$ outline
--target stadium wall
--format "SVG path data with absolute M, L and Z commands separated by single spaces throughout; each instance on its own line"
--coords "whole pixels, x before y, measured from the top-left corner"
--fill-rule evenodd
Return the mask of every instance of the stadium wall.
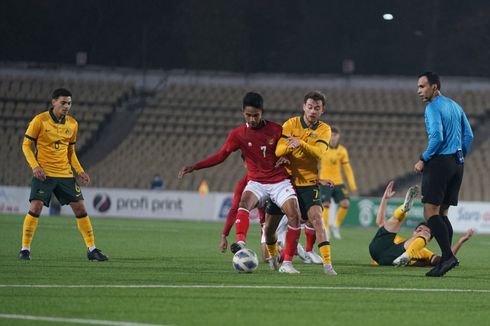
M 232 202 L 232 193 L 211 193 L 204 195 L 195 192 L 175 191 L 158 191 L 103 188 L 84 188 L 83 194 L 89 216 L 158 219 L 191 220 L 200 220 L 217 221 L 225 219 Z M 463 201 L 457 207 L 450 209 L 449 216 L 455 232 L 464 232 L 472 227 L 476 232 L 490 234 L 490 203 L 484 202 L 471 202 Z M 376 198 L 361 197 L 352 199 L 349 211 L 344 222 L 345 225 L 368 227 L 374 227 L 380 200 Z M 29 210 L 29 204 L 27 200 L 31 188 L 25 187 L 0 186 L 0 214 L 23 214 Z M 423 218 L 423 206 L 416 202 L 406 222 L 406 227 L 415 227 Z M 391 214 L 403 201 L 403 199 L 392 199 L 387 208 L 387 215 Z M 59 212 L 54 212 L 64 215 L 73 215 L 69 206 L 63 206 Z M 251 212 L 252 220 L 257 220 L 257 213 Z M 42 214 L 49 214 L 50 210 L 45 207 Z M 334 207 L 331 211 L 331 217 L 336 215 Z

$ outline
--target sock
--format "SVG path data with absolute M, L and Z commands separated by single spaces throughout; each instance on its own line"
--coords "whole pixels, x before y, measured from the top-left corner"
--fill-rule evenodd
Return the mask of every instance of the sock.
M 435 237 L 438 244 L 441 250 L 442 256 L 441 261 L 446 260 L 454 255 L 451 250 L 451 246 L 449 240 L 447 226 L 439 215 L 434 215 L 429 218 L 427 223 L 431 230 L 432 235 Z
M 402 208 L 403 208 L 403 205 L 401 205 L 394 211 L 393 215 L 395 219 L 399 221 L 403 221 L 406 217 L 407 216 L 407 212 L 404 212 Z
M 338 207 L 335 225 L 336 227 L 340 227 L 342 225 L 343 221 L 345 218 L 348 209 L 344 207 L 340 206 Z
M 331 249 L 329 241 L 325 241 L 319 244 L 318 243 L 318 247 L 323 260 L 323 264 L 325 265 L 327 264 L 331 264 Z
M 305 225 L 304 231 L 305 231 L 306 238 L 306 242 L 305 251 L 308 252 L 312 251 L 314 243 L 315 243 L 316 239 L 316 233 L 314 229 L 315 228 L 311 228 Z
M 82 217 L 77 217 L 76 220 L 78 228 L 85 242 L 87 248 L 94 247 L 95 245 L 95 241 L 94 236 L 93 229 L 89 216 L 85 215 Z
M 286 240 L 286 245 L 283 251 L 284 255 L 284 261 L 291 262 L 293 258 L 293 257 L 296 253 L 297 248 L 297 244 L 301 233 L 301 229 L 300 227 L 296 228 L 294 228 L 288 225 L 288 227 L 285 242 Z
M 324 205 L 322 216 L 325 228 L 328 229 L 329 227 L 329 207 L 325 207 Z
M 420 257 L 420 250 L 424 248 L 426 245 L 426 239 L 420 236 L 418 237 L 412 241 L 406 250 L 406 252 L 410 257 L 411 258 L 416 258 Z
M 22 242 L 22 250 L 30 250 L 31 245 L 35 232 L 37 228 L 39 219 L 39 215 L 33 213 L 29 211 L 26 215 L 24 219 L 23 225 Z
M 273 257 L 277 255 L 279 250 L 278 251 L 278 246 L 277 241 L 272 244 L 270 244 L 266 243 L 267 250 L 268 252 L 270 257 Z
M 446 225 L 448 231 L 448 235 L 450 244 L 452 244 L 453 232 L 453 230 L 452 225 L 447 216 L 441 216 L 442 219 Z
M 241 241 L 246 242 L 246 239 L 249 227 L 249 211 L 243 208 L 239 208 L 236 217 L 235 225 L 236 235 L 236 242 Z

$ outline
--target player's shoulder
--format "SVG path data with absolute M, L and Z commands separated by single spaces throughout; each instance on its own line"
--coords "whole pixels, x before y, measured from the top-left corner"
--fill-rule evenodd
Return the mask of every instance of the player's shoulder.
M 266 124 L 266 127 L 271 128 L 278 129 L 282 129 L 282 126 L 279 124 L 275 122 L 269 120 L 265 120 Z
M 67 115 L 66 118 L 65 117 L 67 123 L 74 124 L 78 124 L 77 120 L 73 117 L 69 115 Z
M 338 148 L 339 150 L 343 152 L 347 152 L 347 149 L 344 145 L 340 144 L 339 143 Z

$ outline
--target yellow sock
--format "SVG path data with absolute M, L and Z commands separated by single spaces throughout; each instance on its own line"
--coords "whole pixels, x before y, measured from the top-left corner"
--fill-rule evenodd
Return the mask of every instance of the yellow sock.
M 340 227 L 342 225 L 343 221 L 344 220 L 347 213 L 347 208 L 345 208 L 341 206 L 338 207 L 335 225 L 336 227 Z
M 407 212 L 402 211 L 403 205 L 400 205 L 395 211 L 393 215 L 395 219 L 399 220 L 397 221 L 402 221 L 406 218 L 407 214 Z
M 406 250 L 406 252 L 410 257 L 411 258 L 416 258 L 420 256 L 419 254 L 422 249 L 426 246 L 426 242 L 425 238 L 418 236 L 420 237 L 418 237 L 412 241 Z
M 87 247 L 87 248 L 94 247 L 95 243 L 93 229 L 92 225 L 88 216 L 87 216 L 80 218 L 76 218 L 78 228 L 80 232 L 81 233 Z
M 279 251 L 278 250 L 278 245 L 276 241 L 274 244 L 266 244 L 267 250 L 269 254 L 270 257 L 273 257 L 277 255 Z
M 323 210 L 322 217 L 323 219 L 325 228 L 328 229 L 329 227 L 329 207 L 325 207 L 324 205 Z
M 331 264 L 331 250 L 329 242 L 324 242 L 329 244 L 319 244 L 319 250 L 323 260 L 323 264 Z
M 27 213 L 24 219 L 23 225 L 22 242 L 22 247 L 31 249 L 30 248 L 35 232 L 37 228 L 39 218 Z

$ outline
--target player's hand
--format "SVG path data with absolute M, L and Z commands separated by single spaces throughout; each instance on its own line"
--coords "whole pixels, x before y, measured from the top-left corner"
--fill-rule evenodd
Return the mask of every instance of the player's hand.
M 275 167 L 277 167 L 285 165 L 290 164 L 290 160 L 285 156 L 281 156 L 276 162 Z
M 332 188 L 336 185 L 335 184 L 332 180 L 328 179 L 317 179 L 316 181 L 317 185 L 327 186 L 331 188 Z
M 420 160 L 414 165 L 414 171 L 417 173 L 421 173 L 423 171 L 424 167 L 424 161 Z
M 393 192 L 394 180 L 391 180 L 388 184 L 385 190 L 383 197 L 388 199 L 393 197 L 394 196 L 396 192 L 394 190 Z
M 195 170 L 195 166 L 193 165 L 188 165 L 190 166 L 185 166 L 181 168 L 181 169 L 178 173 L 178 177 L 179 179 L 183 177 L 185 175 L 189 173 L 191 173 Z
M 79 175 L 79 176 L 81 179 L 81 181 L 82 185 L 87 186 L 90 182 L 90 178 L 88 174 L 84 172 L 81 172 Z
M 460 241 L 464 242 L 468 240 L 473 236 L 474 232 L 474 230 L 473 229 L 469 229 L 466 233 L 465 235 L 460 238 Z
M 228 245 L 227 239 L 225 235 L 223 233 L 221 236 L 220 245 L 220 249 L 222 253 L 225 253 L 227 249 Z
M 46 176 L 44 171 L 42 167 L 41 168 L 40 166 L 33 169 L 33 176 L 37 179 L 43 181 L 46 179 Z
M 296 149 L 296 148 L 300 147 L 301 143 L 300 139 L 299 139 L 295 137 L 288 137 L 287 141 L 286 142 L 287 146 L 292 149 Z

